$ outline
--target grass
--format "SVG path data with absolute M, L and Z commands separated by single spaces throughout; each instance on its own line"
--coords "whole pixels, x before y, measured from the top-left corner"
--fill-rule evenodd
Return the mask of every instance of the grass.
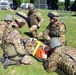
M 22 65 L 18 66 L 14 65 L 16 66 L 10 66 L 6 69 L 7 70 L 3 69 L 1 62 L 0 65 L 0 75 L 6 75 L 4 74 L 9 75 L 65 75 L 64 72 L 59 69 L 56 70 L 58 71 L 50 73 L 46 72 L 43 66 L 43 63 L 38 61 L 33 58 L 34 61 L 32 65 L 24 66 Z M 74 13 L 59 11 L 58 11 L 61 16 L 64 16 L 59 18 L 61 19 L 59 20 L 64 21 L 65 25 L 66 25 L 67 31 L 66 35 L 67 45 L 72 47 L 76 48 L 76 19 L 74 15 L 73 17 Z M 49 22 L 49 18 L 47 16 L 48 12 L 51 12 L 51 10 L 40 10 L 42 9 L 38 10 L 41 12 L 44 18 L 44 22 L 41 27 L 38 31 L 38 33 L 45 29 Z M 0 19 L 3 19 L 6 14 L 9 14 L 14 15 L 16 11 L 17 12 L 19 10 L 12 12 L 5 10 L 1 11 L 3 10 L 0 10 Z M 29 33 L 29 30 L 27 25 L 26 25 L 20 29 L 21 32 L 23 36 L 28 37 L 28 35 L 24 34 L 25 32 Z M 2 51 L 0 49 L 0 57 L 2 55 Z M 27 15 L 27 10 L 23 10 L 23 13 L 24 11 Z

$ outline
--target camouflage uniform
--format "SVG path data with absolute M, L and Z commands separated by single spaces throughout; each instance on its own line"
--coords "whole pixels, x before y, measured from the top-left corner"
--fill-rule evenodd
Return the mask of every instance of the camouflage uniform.
M 35 38 L 37 34 L 36 32 L 38 31 L 36 30 L 40 28 L 43 21 L 43 18 L 40 12 L 39 11 L 34 9 L 33 13 L 32 11 L 31 13 L 29 9 L 29 11 L 28 14 L 27 14 L 30 19 L 28 22 L 28 25 L 30 29 L 30 31 Z M 35 28 L 32 26 L 36 25 L 38 27 Z M 29 7 L 29 6 L 28 5 L 28 7 Z
M 76 49 L 74 48 L 69 47 L 65 46 L 62 46 L 54 48 L 54 51 L 50 56 L 45 62 L 45 66 L 47 71 L 50 72 L 52 72 L 56 70 L 57 68 L 58 67 L 63 70 L 66 74 L 71 75 L 76 75 Z
M 50 38 L 55 37 L 61 38 L 60 39 L 63 43 L 64 45 L 65 41 L 65 31 L 66 33 L 65 29 L 66 31 L 65 26 L 63 22 L 62 23 L 58 23 L 58 25 L 57 25 L 50 23 L 47 28 L 45 34 L 44 32 L 44 37 L 46 40 L 50 40 Z
M 6 59 L 5 62 L 3 64 L 4 67 L 12 64 L 17 64 L 18 62 L 24 64 L 31 64 L 32 63 L 32 59 L 27 55 L 26 54 L 26 50 L 24 48 L 23 43 L 19 40 L 21 39 L 21 35 L 18 30 L 18 28 L 13 28 L 13 26 L 17 23 L 13 22 L 12 24 L 6 27 L 4 33 L 3 34 L 2 43 L 2 47 L 5 57 L 10 59 L 8 63 Z M 22 24 L 25 24 L 26 23 L 25 19 L 21 16 L 27 17 L 26 14 L 25 14 L 22 12 L 18 12 L 17 14 L 16 12 L 15 19 L 16 20 Z M 21 27 L 20 25 L 19 27 Z
M 0 21 L 0 44 L 2 44 L 2 38 L 3 32 L 5 28 L 6 24 L 7 25 L 5 21 Z
M 65 43 L 65 39 L 66 27 L 64 23 L 62 22 L 55 21 L 55 22 L 50 22 L 46 28 L 47 29 L 43 31 L 37 35 L 38 38 L 42 36 L 43 36 L 44 40 L 49 41 L 52 37 L 56 37 L 61 38 L 59 39 L 63 42 L 63 46 Z M 56 22 L 56 24 L 54 23 Z
M 5 29 L 5 26 L 10 24 L 13 20 L 13 17 L 9 14 L 7 14 L 4 18 L 4 20 L 1 20 L 0 23 L 0 44 L 2 44 L 2 36 Z M 9 22 L 8 23 L 8 21 L 9 21 Z

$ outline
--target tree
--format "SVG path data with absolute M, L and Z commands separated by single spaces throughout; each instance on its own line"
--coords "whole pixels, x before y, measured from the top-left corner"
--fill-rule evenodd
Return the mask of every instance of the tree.
M 57 5 L 58 1 L 59 0 L 51 0 L 51 9 L 55 10 L 56 9 L 57 11 L 58 7 L 58 3 Z
M 64 5 L 65 5 L 65 9 L 63 10 L 69 10 L 70 0 L 65 0 Z
M 56 10 L 55 9 L 57 10 L 58 8 L 58 0 L 47 0 L 48 9 Z
M 75 0 L 73 4 L 71 5 L 70 10 L 76 12 L 76 0 Z
M 24 0 L 21 2 L 26 3 L 30 3 L 30 0 Z
M 14 4 L 18 7 L 19 7 L 22 1 L 23 0 L 13 0 Z
M 30 3 L 34 3 L 34 0 L 30 0 Z
M 76 3 L 76 0 L 75 1 L 74 3 Z

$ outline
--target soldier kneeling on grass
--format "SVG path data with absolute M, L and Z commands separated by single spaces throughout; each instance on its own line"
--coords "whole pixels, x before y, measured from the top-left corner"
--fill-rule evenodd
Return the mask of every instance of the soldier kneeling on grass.
M 0 23 L 0 46 L 1 48 L 2 40 L 2 36 L 5 29 L 6 25 L 10 25 L 11 24 L 13 20 L 13 16 L 9 14 L 7 14 L 4 18 L 4 20 L 1 20 Z
M 76 75 L 76 49 L 70 47 L 64 46 L 62 46 L 62 42 L 58 39 L 60 38 L 54 37 L 50 40 L 50 46 L 54 52 L 49 56 L 51 57 L 47 57 L 49 58 L 45 61 L 44 66 L 45 64 L 45 68 L 48 72 L 52 72 L 56 70 L 57 68 L 58 67 L 64 71 L 67 75 Z
M 59 14 L 55 11 L 48 13 L 48 15 L 46 16 L 48 16 L 50 20 L 49 19 L 50 22 L 44 31 L 40 32 L 37 36 L 37 38 L 41 37 L 42 36 L 45 44 L 49 44 L 49 40 L 53 37 L 57 37 L 61 40 L 63 45 L 66 45 L 66 41 L 65 37 L 66 33 L 66 27 L 64 23 L 64 22 L 59 21 Z
M 22 38 L 20 32 L 17 30 L 22 27 L 26 24 L 26 22 L 25 18 L 27 18 L 26 14 L 22 12 L 17 12 L 14 17 L 15 19 L 15 20 L 12 24 L 8 25 L 7 26 L 4 31 L 2 38 L 2 47 L 3 55 L 0 59 L 1 63 L 2 61 L 3 67 L 4 68 L 8 68 L 6 67 L 10 65 L 14 65 L 18 64 L 18 63 L 27 65 L 32 63 L 32 58 L 31 60 L 30 56 L 27 55 L 27 52 L 24 48 L 23 44 L 20 39 Z

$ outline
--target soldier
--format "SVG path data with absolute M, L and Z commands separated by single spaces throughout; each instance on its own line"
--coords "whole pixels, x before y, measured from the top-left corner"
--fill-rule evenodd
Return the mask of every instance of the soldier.
M 52 11 L 54 12 L 48 13 L 48 17 L 50 18 L 50 22 L 48 26 L 47 25 L 46 30 L 38 34 L 37 37 L 38 38 L 42 36 L 43 36 L 44 40 L 46 40 L 47 42 L 51 39 L 49 38 L 56 37 L 60 38 L 60 39 L 62 42 L 64 46 L 65 42 L 65 38 L 66 28 L 64 23 L 63 22 L 59 22 L 58 19 L 59 19 L 59 15 L 56 11 Z
M 0 23 L 0 46 L 2 43 L 2 38 L 3 32 L 5 28 L 6 25 L 10 25 L 12 23 L 13 19 L 13 17 L 9 14 L 7 14 L 4 18 L 4 20 L 1 20 Z
M 26 38 L 24 39 L 22 39 L 22 40 L 24 44 L 25 49 L 29 54 L 33 56 L 39 61 L 43 61 L 47 59 L 48 55 L 52 52 L 51 48 L 48 46 L 44 44 L 38 40 L 34 38 L 28 38 L 30 39 Z M 51 52 L 49 51 L 51 50 Z M 50 52 L 50 53 L 49 54 L 49 52 Z
M 76 75 L 76 49 L 71 47 L 63 46 L 62 47 L 62 43 L 59 38 L 55 37 L 51 38 L 50 42 L 50 46 L 54 52 L 49 56 L 51 57 L 47 57 L 49 58 L 45 61 L 44 65 L 45 63 L 45 68 L 48 72 L 52 72 L 56 70 L 57 68 L 58 67 L 64 71 L 67 75 Z
M 27 64 L 25 65 L 30 64 L 32 63 L 32 59 L 27 55 L 26 56 L 27 53 L 24 48 L 23 43 L 19 40 L 21 39 L 21 35 L 18 30 L 18 28 L 20 28 L 26 24 L 26 22 L 25 18 L 27 17 L 25 13 L 21 12 L 17 12 L 14 17 L 15 19 L 15 21 L 11 24 L 6 27 L 3 34 L 2 41 L 2 49 L 4 53 L 2 58 L 0 59 L 3 64 L 3 67 L 6 68 L 7 68 L 8 65 L 19 64 L 17 63 Z
M 37 34 L 37 30 L 40 28 L 43 21 L 43 18 L 41 14 L 38 10 L 35 10 L 35 6 L 33 4 L 29 4 L 28 6 L 28 10 L 29 10 L 28 14 L 27 14 L 30 19 L 28 22 L 28 25 L 31 33 L 35 38 Z

